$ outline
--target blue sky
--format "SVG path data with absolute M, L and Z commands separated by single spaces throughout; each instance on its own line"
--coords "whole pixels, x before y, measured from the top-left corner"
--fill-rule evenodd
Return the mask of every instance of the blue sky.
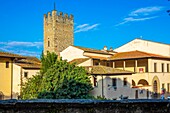
M 170 9 L 170 2 L 167 0 L 1 0 L 0 3 L 0 50 L 24 55 L 33 56 L 39 57 L 42 52 L 43 48 L 43 15 L 50 11 L 52 11 L 54 6 L 54 2 L 56 3 L 56 7 L 57 11 L 61 11 L 65 13 L 72 14 L 74 15 L 74 44 L 78 46 L 88 47 L 89 48 L 102 49 L 105 45 L 109 48 L 111 47 L 116 48 L 136 38 L 140 38 L 148 40 L 170 44 L 170 17 L 165 10 Z

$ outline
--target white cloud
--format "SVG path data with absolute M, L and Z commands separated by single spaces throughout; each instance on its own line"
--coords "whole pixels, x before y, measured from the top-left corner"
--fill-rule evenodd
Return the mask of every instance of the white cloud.
M 140 18 L 136 18 L 132 17 L 124 18 L 124 21 L 114 26 L 118 26 L 129 22 L 142 21 L 153 19 L 159 17 L 157 16 L 153 16 L 155 17 L 150 17 Z
M 23 50 L 19 49 L 21 50 L 13 49 L 7 49 L 2 47 L 1 46 L 0 51 L 3 51 L 8 52 L 21 55 L 26 56 L 34 56 L 39 58 L 41 54 L 40 52 L 31 51 L 27 50 Z
M 83 25 L 79 25 L 75 28 L 75 32 L 73 33 L 83 32 L 91 30 L 97 28 L 99 24 L 95 24 L 91 25 L 87 24 L 81 24 Z
M 154 13 L 162 10 L 164 8 L 160 6 L 152 6 L 154 7 L 149 7 L 141 8 L 131 12 L 129 15 L 130 16 L 137 16 L 144 15 L 142 16 L 151 15 L 149 14 Z
M 16 41 L 13 41 L 9 42 L 0 42 L 0 45 L 4 45 L 9 48 L 10 47 L 14 47 L 18 46 L 25 47 L 37 47 L 38 48 L 42 46 L 43 44 L 43 42 L 22 42 Z
M 79 29 L 89 26 L 88 24 L 84 24 L 77 26 L 76 29 Z
M 154 14 L 162 10 L 164 7 L 158 6 L 154 6 L 152 7 L 148 7 L 140 8 L 131 12 L 128 16 L 129 17 L 127 17 L 122 20 L 124 21 L 114 26 L 117 26 L 125 24 L 129 22 L 145 21 L 148 20 L 153 19 L 158 17 L 160 17 L 156 15 L 156 17 Z
M 15 41 L 12 41 L 8 42 L 0 42 L 0 51 L 3 51 L 8 52 L 18 54 L 26 56 L 33 56 L 40 57 L 40 55 L 42 51 L 41 49 L 43 45 L 43 42 L 25 42 Z M 36 52 L 37 51 L 39 52 Z
M 24 50 L 20 50 L 15 52 L 16 54 L 20 54 L 26 56 L 33 56 L 40 57 L 40 54 L 42 53 L 33 51 Z

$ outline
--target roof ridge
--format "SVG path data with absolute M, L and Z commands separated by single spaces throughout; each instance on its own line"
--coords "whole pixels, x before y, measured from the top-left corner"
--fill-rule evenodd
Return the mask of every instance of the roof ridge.
M 76 47 L 84 49 L 82 48 L 86 49 L 97 50 L 98 50 L 100 49 L 97 49 L 91 48 L 79 46 L 71 45 L 75 47 Z M 100 50 L 100 51 L 101 51 L 102 50 Z
M 163 42 L 158 42 L 150 40 L 143 39 L 139 38 L 135 38 L 134 40 L 138 39 L 139 40 L 151 42 L 161 44 L 165 45 L 169 45 L 170 47 L 170 44 L 162 43 Z M 133 41 L 133 40 L 132 39 L 132 41 Z

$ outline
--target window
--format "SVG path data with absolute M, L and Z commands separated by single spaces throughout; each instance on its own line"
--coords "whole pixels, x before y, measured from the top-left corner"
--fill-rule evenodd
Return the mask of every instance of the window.
M 169 72 L 169 64 L 167 64 L 167 72 Z
M 162 72 L 164 72 L 164 63 L 162 63 Z
M 127 78 L 124 78 L 123 83 L 124 86 L 127 86 Z
M 165 88 L 165 84 L 163 82 L 162 86 L 163 90 Z
M 48 41 L 48 47 L 50 47 L 50 41 Z
M 93 76 L 93 79 L 94 87 L 97 87 L 98 86 L 97 81 L 97 77 L 95 76 Z
M 154 63 L 154 72 L 157 72 L 157 63 Z
M 24 72 L 24 77 L 27 78 L 28 76 L 28 72 Z
M 9 68 L 9 61 L 7 61 L 6 64 L 6 68 Z
M 107 67 L 111 66 L 110 65 L 110 62 L 107 62 Z
M 93 65 L 95 66 L 99 65 L 100 61 L 98 60 L 93 60 Z
M 100 62 L 95 62 L 94 64 L 95 66 L 100 64 L 98 63 Z
M 112 78 L 112 86 L 115 87 L 117 86 L 117 82 L 116 84 L 117 81 L 116 78 Z
M 167 86 L 167 92 L 170 93 L 170 83 L 168 83 Z

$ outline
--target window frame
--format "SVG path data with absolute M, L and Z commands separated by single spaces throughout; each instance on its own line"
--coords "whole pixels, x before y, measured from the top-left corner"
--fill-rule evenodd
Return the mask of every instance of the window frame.
M 167 83 L 167 93 L 170 93 L 170 83 Z
M 154 72 L 157 72 L 157 63 L 154 63 Z
M 164 63 L 162 63 L 161 66 L 162 72 L 166 71 L 164 69 Z
M 112 85 L 113 87 L 117 87 L 117 78 L 112 78 Z
M 97 77 L 98 76 L 93 76 L 93 86 L 96 87 L 98 86 Z
M 126 76 L 124 79 L 123 77 L 123 86 L 127 86 L 128 83 L 127 78 Z
M 169 64 L 167 64 L 167 72 L 170 72 L 169 68 Z
M 8 61 L 6 61 L 6 68 L 10 68 L 9 67 L 10 62 Z
M 24 77 L 27 78 L 28 78 L 28 72 L 24 72 Z

